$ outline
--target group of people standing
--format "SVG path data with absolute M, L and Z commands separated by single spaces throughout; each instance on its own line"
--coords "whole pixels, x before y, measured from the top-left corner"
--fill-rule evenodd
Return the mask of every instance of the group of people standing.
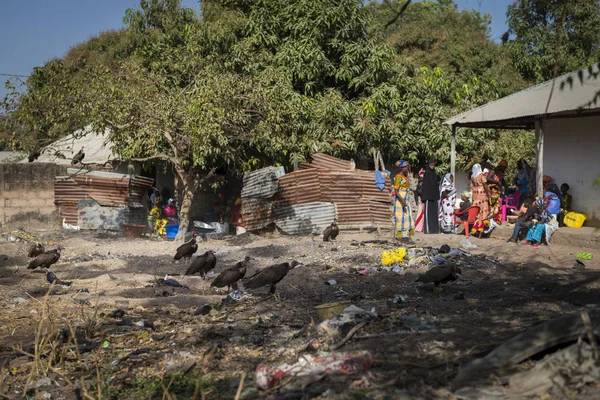
M 482 237 L 489 234 L 502 223 L 502 198 L 511 200 L 517 209 L 530 205 L 535 201 L 530 194 L 532 174 L 531 169 L 525 160 L 520 160 L 517 164 L 518 171 L 511 185 L 507 184 L 505 173 L 509 163 L 502 159 L 495 167 L 488 163 L 473 165 L 471 173 L 471 191 L 462 193 L 460 207 L 457 214 L 457 192 L 452 174 L 447 173 L 438 181 L 435 161 L 430 159 L 425 168 L 419 171 L 419 181 L 415 190 L 411 190 L 409 183 L 410 162 L 401 160 L 396 163 L 399 171 L 394 180 L 394 214 L 395 236 L 403 242 L 410 242 L 410 237 L 416 230 L 427 234 L 448 233 L 456 233 L 455 215 L 461 219 L 467 218 L 467 213 L 462 213 L 474 205 L 479 208 L 476 220 L 471 231 L 475 236 Z M 544 186 L 544 198 L 533 204 L 532 210 L 536 209 L 535 204 L 543 204 L 548 215 L 560 216 L 564 197 L 570 204 L 570 195 L 565 196 L 556 185 L 547 181 Z M 549 219 L 544 227 L 536 227 L 531 233 L 530 242 L 537 243 L 541 241 L 539 235 L 543 228 L 547 239 L 556 228 L 553 220 Z M 411 193 L 413 191 L 418 208 L 414 219 L 411 209 Z M 544 216 L 536 214 L 536 221 Z M 568 185 L 564 184 L 563 188 L 568 192 Z M 533 210 L 528 215 L 532 219 Z
M 436 165 L 435 160 L 430 160 L 425 168 L 419 172 L 419 183 L 414 191 L 418 205 L 417 215 L 414 221 L 410 204 L 411 196 L 411 190 L 409 186 L 409 177 L 410 165 L 408 161 L 400 160 L 395 165 L 400 169 L 394 180 L 394 191 L 395 197 L 394 204 L 395 236 L 403 242 L 410 242 L 410 237 L 416 230 L 429 234 L 437 234 L 440 230 L 445 231 L 453 230 L 454 224 L 454 208 L 457 193 L 453 183 L 453 176 L 449 173 L 444 175 L 439 184 L 435 169 Z

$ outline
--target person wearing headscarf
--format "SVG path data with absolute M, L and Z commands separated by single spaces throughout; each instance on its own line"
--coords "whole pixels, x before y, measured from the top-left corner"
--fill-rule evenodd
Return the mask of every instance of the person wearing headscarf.
M 476 206 L 480 208 L 477 217 L 478 220 L 483 220 L 489 215 L 489 205 L 490 191 L 487 185 L 487 177 L 485 173 L 487 170 L 482 171 L 480 164 L 475 164 L 472 168 L 471 184 L 472 200 L 472 206 Z
M 505 160 L 501 160 L 496 168 L 495 167 L 494 173 L 488 180 L 488 186 L 491 186 L 491 184 L 495 184 L 498 188 L 498 191 L 501 196 L 506 192 L 507 187 L 505 177 L 505 172 L 508 164 Z
M 418 183 L 417 187 L 415 191 L 416 200 L 418 207 L 415 222 L 415 231 L 419 232 L 423 232 L 424 228 L 424 204 L 422 198 L 421 199 L 422 186 L 425 170 L 421 169 L 418 174 Z
M 471 192 L 467 191 L 463 191 L 461 194 L 461 200 L 458 212 L 459 213 L 461 214 L 459 218 L 460 220 L 465 221 L 468 219 L 468 214 L 464 212 L 469 208 L 472 206 L 471 201 Z
M 438 217 L 440 228 L 442 233 L 454 233 L 454 209 L 456 202 L 456 189 L 453 184 L 454 179 L 451 173 L 447 173 L 442 178 L 439 188 L 440 192 L 439 213 Z
M 421 193 L 421 197 L 424 203 L 424 233 L 429 234 L 435 234 L 439 233 L 438 212 L 440 194 L 437 177 L 435 170 L 435 161 L 430 159 L 425 169 Z
M 549 183 L 546 187 L 545 193 L 544 195 L 544 199 L 546 203 L 546 208 L 549 214 L 556 215 L 560 214 L 561 202 L 561 198 L 562 194 L 558 187 L 555 183 Z
M 534 204 L 537 211 L 534 222 L 529 228 L 527 233 L 525 245 L 531 245 L 534 247 L 538 247 L 541 242 L 545 239 L 548 245 L 552 234 L 558 227 L 558 223 L 556 217 L 548 213 L 546 208 L 546 204 L 543 198 L 539 198 Z
M 493 193 L 490 197 L 490 210 L 488 215 L 483 219 L 478 219 L 475 223 L 472 229 L 471 233 L 475 236 L 482 238 L 484 234 L 489 234 L 497 227 L 501 225 L 501 221 L 502 217 L 500 208 L 499 195 L 498 193 Z
M 410 237 L 414 232 L 414 228 L 413 219 L 410 207 L 410 194 L 408 174 L 410 165 L 409 165 L 408 161 L 400 160 L 397 164 L 400 171 L 396 176 L 394 182 L 394 190 L 395 194 L 394 205 L 394 214 L 395 238 L 400 240 L 405 243 L 411 243 Z

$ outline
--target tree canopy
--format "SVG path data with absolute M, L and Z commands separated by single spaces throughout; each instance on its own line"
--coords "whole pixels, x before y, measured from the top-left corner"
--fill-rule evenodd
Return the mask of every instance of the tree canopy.
M 519 0 L 508 6 L 507 16 L 510 33 L 516 37 L 508 43 L 514 65 L 526 80 L 540 82 L 551 79 L 555 73 L 559 75 L 585 67 L 600 60 L 600 2 L 593 0 L 564 1 L 556 0 Z

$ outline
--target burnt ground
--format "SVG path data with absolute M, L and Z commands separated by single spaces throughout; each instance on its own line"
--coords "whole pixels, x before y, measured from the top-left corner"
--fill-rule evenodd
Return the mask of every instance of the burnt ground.
M 253 297 L 228 306 L 218 306 L 227 293 L 210 287 L 210 280 L 181 276 L 187 266 L 172 261 L 177 243 L 144 239 L 126 239 L 83 233 L 42 233 L 42 241 L 64 245 L 63 257 L 52 269 L 61 280 L 73 281 L 72 288 L 52 287 L 51 292 L 43 274 L 26 271 L 25 243 L 0 243 L 0 253 L 8 256 L 0 268 L 0 302 L 4 310 L 0 318 L 0 365 L 3 371 L 0 392 L 5 398 L 20 398 L 25 391 L 33 398 L 71 399 L 76 398 L 234 398 L 239 387 L 239 398 L 302 398 L 291 381 L 269 391 L 257 390 L 253 375 L 258 364 L 294 364 L 302 354 L 308 353 L 307 344 L 315 338 L 322 351 L 340 340 L 318 331 L 319 320 L 313 306 L 345 299 L 364 309 L 375 308 L 379 318 L 372 320 L 338 351 L 371 350 L 375 353 L 373 367 L 358 375 L 330 376 L 305 388 L 303 395 L 345 399 L 420 398 L 453 398 L 448 387 L 463 364 L 492 350 L 508 338 L 538 323 L 594 305 L 600 298 L 600 273 L 597 256 L 581 271 L 573 271 L 574 253 L 587 250 L 560 246 L 534 249 L 493 240 L 471 239 L 478 247 L 471 256 L 454 259 L 462 267 L 462 280 L 446 285 L 441 296 L 433 293 L 432 286 L 413 282 L 418 274 L 426 270 L 426 266 L 406 267 L 401 273 L 379 270 L 382 250 L 397 248 L 393 243 L 367 243 L 387 239 L 374 234 L 342 233 L 337 243 L 323 243 L 310 237 L 265 237 L 251 236 L 201 243 L 197 255 L 213 247 L 219 256 L 215 273 L 249 255 L 255 258 L 247 275 L 270 264 L 297 259 L 305 265 L 292 270 L 278 286 L 281 302 L 266 296 L 265 290 L 255 292 Z M 464 236 L 419 236 L 416 245 L 437 248 L 444 243 L 456 248 Z M 413 315 L 438 328 L 434 331 L 408 333 L 403 319 Z M 153 287 L 155 280 L 168 274 L 183 284 L 183 288 Z M 579 398 L 594 398 L 598 391 L 590 386 L 581 391 Z M 194 315 L 197 308 L 208 303 L 215 308 L 207 315 Z M 112 319 L 111 314 L 117 307 L 126 308 L 125 316 Z M 369 275 L 358 275 L 348 271 L 369 268 Z M 338 281 L 334 287 L 323 284 L 329 278 Z M 407 302 L 393 303 L 402 294 Z

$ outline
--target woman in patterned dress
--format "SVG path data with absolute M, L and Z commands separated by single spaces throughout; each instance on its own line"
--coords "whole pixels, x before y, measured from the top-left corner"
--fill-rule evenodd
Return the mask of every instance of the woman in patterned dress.
M 451 173 L 446 173 L 441 181 L 440 188 L 440 199 L 439 214 L 438 218 L 440 223 L 440 228 L 442 233 L 454 233 L 454 210 L 456 202 L 456 194 L 457 192 L 453 184 L 453 177 Z
M 483 220 L 489 215 L 489 205 L 490 191 L 487 185 L 487 178 L 481 168 L 480 164 L 475 164 L 472 169 L 471 183 L 472 199 L 472 206 L 479 206 L 479 212 L 476 219 Z
M 396 176 L 394 182 L 395 198 L 394 203 L 395 237 L 405 243 L 411 243 L 410 237 L 414 232 L 414 228 L 413 219 L 410 207 L 410 195 L 408 173 L 410 164 L 406 161 L 402 159 L 398 164 L 400 171 Z

